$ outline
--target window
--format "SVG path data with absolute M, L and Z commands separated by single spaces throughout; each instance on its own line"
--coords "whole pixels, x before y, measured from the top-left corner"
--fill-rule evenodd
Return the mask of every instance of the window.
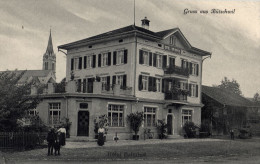
M 182 125 L 183 125 L 187 122 L 193 121 L 192 120 L 192 110 L 183 109 L 182 112 Z
M 144 107 L 144 126 L 147 127 L 155 126 L 156 124 L 156 108 L 154 107 Z
M 56 64 L 52 63 L 52 70 L 55 70 L 55 65 Z
M 48 62 L 45 62 L 45 70 L 48 70 Z
M 49 124 L 53 125 L 61 123 L 60 122 L 60 112 L 61 114 L 60 108 L 61 104 L 59 103 L 49 103 Z
M 158 68 L 162 68 L 162 55 L 157 55 L 157 58 L 156 63 L 157 61 L 156 65 Z
M 88 107 L 88 103 L 81 103 L 79 104 L 80 108 L 81 109 L 87 109 Z
M 191 69 L 190 73 L 193 75 L 198 75 L 198 64 L 192 63 L 190 64 L 191 68 L 190 71 Z
M 31 109 L 28 111 L 28 115 L 33 116 L 34 116 L 38 115 L 38 111 L 35 109 Z
M 142 76 L 142 82 L 143 88 L 142 89 L 146 91 L 148 90 L 148 76 Z
M 161 79 L 157 78 L 156 79 L 156 90 L 157 92 L 161 92 Z
M 124 50 L 121 50 L 117 52 L 117 64 L 124 64 Z
M 182 68 L 188 68 L 188 61 L 186 60 L 182 60 Z
M 123 86 L 123 76 L 125 75 L 119 75 L 117 76 L 117 80 L 116 84 L 120 84 L 120 86 Z
M 186 82 L 180 82 L 180 89 L 184 90 L 188 90 L 188 83 Z
M 124 125 L 124 119 L 123 115 L 124 111 L 124 105 L 119 105 L 109 104 L 108 107 L 108 122 L 109 126 L 114 127 L 123 127 Z
M 143 60 L 145 65 L 149 65 L 149 59 L 148 52 L 147 51 L 143 51 Z
M 190 96 L 193 97 L 198 97 L 198 85 L 194 84 L 190 84 Z
M 101 66 L 107 66 L 108 64 L 108 53 L 103 53 L 101 57 Z
M 102 90 L 105 90 L 107 83 L 107 77 L 101 77 Z
M 170 44 L 175 45 L 176 45 L 176 37 L 175 36 L 171 36 L 170 39 Z
M 86 66 L 87 68 L 91 68 L 92 66 L 92 55 L 88 56 L 87 57 L 87 61 L 85 62 L 87 62 Z
M 74 58 L 74 70 L 78 69 L 79 65 L 78 67 L 79 62 L 79 58 Z

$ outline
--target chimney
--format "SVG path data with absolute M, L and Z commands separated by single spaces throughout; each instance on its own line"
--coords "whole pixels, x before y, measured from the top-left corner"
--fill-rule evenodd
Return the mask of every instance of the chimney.
M 141 20 L 142 22 L 142 27 L 145 29 L 149 30 L 149 22 L 150 22 L 147 18 L 146 16 L 145 18 Z

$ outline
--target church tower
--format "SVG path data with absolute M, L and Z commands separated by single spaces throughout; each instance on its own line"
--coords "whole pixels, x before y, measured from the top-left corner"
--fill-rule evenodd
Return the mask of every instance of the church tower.
M 55 76 L 56 70 L 56 55 L 53 50 L 52 38 L 51 33 L 51 29 L 50 32 L 49 39 L 46 51 L 44 55 L 43 56 L 43 70 L 52 70 Z

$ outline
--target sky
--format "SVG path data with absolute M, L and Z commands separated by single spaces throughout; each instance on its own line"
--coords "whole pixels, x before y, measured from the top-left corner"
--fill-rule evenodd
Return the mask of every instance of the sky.
M 178 26 L 192 46 L 208 51 L 212 53 L 212 57 L 204 60 L 203 65 L 203 79 L 202 84 L 210 86 L 215 85 L 219 85 L 221 81 L 225 76 L 230 79 L 234 79 L 239 83 L 242 94 L 246 97 L 252 97 L 256 92 L 260 93 L 260 1 L 252 0 L 245 1 L 233 0 L 143 0 L 135 0 L 135 21 L 137 26 L 141 26 L 141 20 L 146 16 L 150 21 L 150 30 L 155 32 L 170 29 Z M 99 34 L 130 25 L 134 23 L 134 0 L 25 0 L 0 0 L 0 71 L 19 69 L 37 70 L 42 69 L 42 57 L 46 50 L 51 27 L 54 49 L 57 58 L 56 73 L 58 83 L 65 76 L 66 62 L 66 56 L 62 53 L 58 51 L 57 46 L 93 36 Z M 233 11 L 233 14 L 214 14 L 210 12 L 214 9 Z M 191 11 L 197 10 L 197 13 L 190 13 L 184 14 L 185 9 Z M 201 10 L 207 10 L 207 14 L 200 13 Z

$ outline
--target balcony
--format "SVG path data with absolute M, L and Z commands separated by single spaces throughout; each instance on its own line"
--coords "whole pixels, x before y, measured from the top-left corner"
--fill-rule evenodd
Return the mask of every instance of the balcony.
M 173 65 L 171 66 L 170 66 L 164 69 L 164 74 L 167 75 L 173 75 L 171 74 L 179 75 L 187 77 L 189 76 L 189 70 L 187 68 L 183 68 L 178 66 Z
M 165 92 L 165 100 L 174 100 L 187 101 L 188 90 L 184 90 L 179 88 L 172 88 L 172 89 Z
M 106 95 L 125 96 L 132 96 L 132 87 L 123 86 L 117 85 L 119 84 L 111 85 L 107 85 L 103 84 L 100 82 L 80 83 L 77 83 L 76 81 L 70 81 L 66 83 L 64 83 L 64 86 L 57 86 L 59 85 L 53 83 L 49 83 L 39 88 L 36 86 L 32 86 L 31 91 L 31 95 L 44 94 L 52 94 L 71 93 L 90 94 L 101 94 Z

